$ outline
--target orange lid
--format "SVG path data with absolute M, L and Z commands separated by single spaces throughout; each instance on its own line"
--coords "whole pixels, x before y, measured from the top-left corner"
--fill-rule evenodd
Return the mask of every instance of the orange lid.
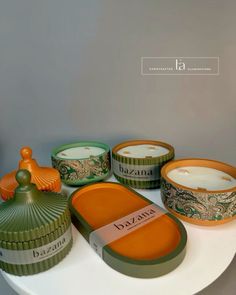
M 23 147 L 20 151 L 22 158 L 19 162 L 19 169 L 26 169 L 31 172 L 32 177 L 31 182 L 36 184 L 36 185 L 39 190 L 48 191 L 59 192 L 61 189 L 61 183 L 60 176 L 59 172 L 55 169 L 50 167 L 40 167 L 37 163 L 35 159 L 32 159 L 32 151 L 30 147 Z M 18 185 L 15 178 L 16 171 L 12 171 L 4 176 L 0 181 L 0 191 L 1 195 L 4 200 L 11 198 L 13 196 L 15 189 Z

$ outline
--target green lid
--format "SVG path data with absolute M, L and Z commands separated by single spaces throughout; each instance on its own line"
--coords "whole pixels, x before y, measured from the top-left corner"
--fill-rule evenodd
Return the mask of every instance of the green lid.
M 19 170 L 16 175 L 16 179 L 19 184 L 20 185 L 16 188 L 14 198 L 0 205 L 0 241 L 13 242 L 23 242 L 35 240 L 56 231 L 59 227 L 70 220 L 70 216 L 66 198 L 60 194 L 49 192 L 43 192 L 38 190 L 35 184 L 30 183 L 31 175 L 29 171 L 25 170 Z
M 43 192 L 38 190 L 35 184 L 31 183 L 31 173 L 27 170 L 19 170 L 16 175 L 16 179 L 19 185 L 15 191 L 14 197 L 8 201 L 0 205 L 0 268 L 7 272 L 16 275 L 30 275 L 44 271 L 52 267 L 61 261 L 67 254 L 70 250 L 72 245 L 71 224 L 70 215 L 66 198 L 59 194 L 51 192 Z

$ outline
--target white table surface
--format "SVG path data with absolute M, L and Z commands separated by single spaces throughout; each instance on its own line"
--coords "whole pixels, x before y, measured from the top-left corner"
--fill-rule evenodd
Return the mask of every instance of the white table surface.
M 53 268 L 43 273 L 31 276 L 18 277 L 6 273 L 2 271 L 4 277 L 12 288 L 18 293 L 24 295 L 70 295 L 74 294 L 87 295 L 119 295 L 123 294 L 136 295 L 151 294 L 172 295 L 191 295 L 198 292 L 210 284 L 220 276 L 231 262 L 236 252 L 236 221 L 227 224 L 214 227 L 205 227 L 193 225 L 183 222 L 186 228 L 188 235 L 187 252 L 184 261 L 173 271 L 161 277 L 150 279 L 139 279 L 126 276 L 112 269 L 92 250 L 87 242 L 73 226 L 73 233 L 74 243 L 71 251 L 63 261 Z M 136 190 L 154 202 L 163 207 L 160 196 L 160 190 Z M 66 187 L 62 188 L 68 192 L 75 190 L 71 188 Z M 108 181 L 116 181 L 113 177 Z

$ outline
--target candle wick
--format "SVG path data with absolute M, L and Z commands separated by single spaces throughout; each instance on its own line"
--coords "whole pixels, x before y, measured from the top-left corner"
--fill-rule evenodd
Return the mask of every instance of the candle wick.
M 154 147 L 148 147 L 149 150 L 156 150 L 158 148 Z
M 190 172 L 186 169 L 181 168 L 177 170 L 180 171 L 178 172 L 185 174 L 189 174 Z
M 232 179 L 226 176 L 222 176 L 221 178 L 226 181 L 232 182 Z

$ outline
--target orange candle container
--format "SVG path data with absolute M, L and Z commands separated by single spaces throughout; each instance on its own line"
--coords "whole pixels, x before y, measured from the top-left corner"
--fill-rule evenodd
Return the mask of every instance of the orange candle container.
M 37 164 L 36 160 L 32 158 L 32 151 L 30 147 L 23 147 L 20 152 L 22 158 L 19 162 L 19 169 L 24 169 L 28 170 L 31 174 L 31 179 L 32 183 L 36 184 L 37 188 L 40 190 L 45 191 L 60 192 L 61 188 L 61 183 L 60 176 L 59 172 L 55 169 L 50 167 L 41 167 Z M 0 181 L 0 191 L 2 199 L 6 200 L 12 197 L 16 188 L 18 184 L 15 178 L 16 170 L 5 175 Z

